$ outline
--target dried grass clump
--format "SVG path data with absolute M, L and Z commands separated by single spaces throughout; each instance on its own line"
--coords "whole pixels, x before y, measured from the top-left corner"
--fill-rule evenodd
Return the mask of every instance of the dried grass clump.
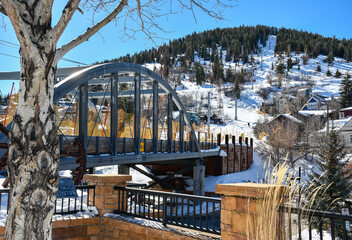
M 247 218 L 247 239 L 266 240 L 285 239 L 285 235 L 289 234 L 284 230 L 291 227 L 286 223 L 285 225 L 285 213 L 279 209 L 283 206 L 289 207 L 287 216 L 291 218 L 291 207 L 298 205 L 303 209 L 314 209 L 313 204 L 320 192 L 325 191 L 330 186 L 321 186 L 313 189 L 311 186 L 304 185 L 297 179 L 295 171 L 289 171 L 289 166 L 285 163 L 281 164 L 277 164 L 271 171 L 269 167 L 267 169 L 264 181 L 261 183 L 269 184 L 270 186 L 267 191 L 263 194 L 262 198 L 257 206 L 256 213 L 253 220 L 249 214 Z M 305 194 L 305 199 L 301 205 L 300 192 L 303 188 L 309 194 Z M 302 218 L 308 219 L 308 217 L 301 214 Z

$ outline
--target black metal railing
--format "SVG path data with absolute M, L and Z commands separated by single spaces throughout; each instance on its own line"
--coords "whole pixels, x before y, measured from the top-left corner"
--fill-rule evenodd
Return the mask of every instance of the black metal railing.
M 6 211 L 6 213 L 8 213 L 9 207 L 9 200 L 8 196 L 9 192 L 9 189 L 0 189 L 0 210 L 1 212 Z
M 54 214 L 69 214 L 76 213 L 80 211 L 83 211 L 86 207 L 91 206 L 95 206 L 95 186 L 78 185 L 74 187 L 77 189 L 77 197 L 65 198 L 58 198 L 56 201 Z M 8 213 L 10 206 L 9 197 L 9 189 L 0 189 L 0 211 L 5 211 Z M 89 201 L 90 198 L 93 201 Z
M 221 199 L 217 198 L 205 197 L 185 194 L 171 193 L 165 192 L 131 188 L 127 188 L 115 186 L 114 190 L 118 190 L 118 209 L 116 209 L 115 213 L 129 215 L 155 221 L 160 222 L 164 225 L 168 224 L 216 234 L 220 234 L 220 221 Z
M 346 240 L 348 239 L 352 239 L 352 233 L 350 229 L 350 224 L 352 221 L 352 216 L 343 214 L 324 211 L 313 210 L 290 207 L 284 207 L 281 208 L 283 212 L 287 214 L 286 222 L 287 222 L 285 231 L 288 239 L 310 239 L 333 239 L 342 239 Z

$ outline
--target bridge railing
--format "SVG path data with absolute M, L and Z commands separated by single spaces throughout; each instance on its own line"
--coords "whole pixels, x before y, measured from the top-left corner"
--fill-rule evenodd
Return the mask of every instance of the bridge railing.
M 221 199 L 217 198 L 196 196 L 195 195 L 181 194 L 132 188 L 116 187 L 113 189 L 118 190 L 118 207 L 115 212 L 117 214 L 122 214 L 146 219 L 163 223 L 165 226 L 168 224 L 201 231 L 208 232 L 220 235 L 220 219 Z
M 88 207 L 96 205 L 95 204 L 94 200 L 90 204 L 89 199 L 92 194 L 92 199 L 95 199 L 95 186 L 90 186 L 80 185 L 75 187 L 77 190 L 77 197 L 61 198 L 56 199 L 54 214 L 69 214 L 76 213 L 81 211 L 85 211 Z M 10 206 L 10 202 L 9 195 L 10 189 L 0 189 L 0 212 L 4 212 L 8 213 Z

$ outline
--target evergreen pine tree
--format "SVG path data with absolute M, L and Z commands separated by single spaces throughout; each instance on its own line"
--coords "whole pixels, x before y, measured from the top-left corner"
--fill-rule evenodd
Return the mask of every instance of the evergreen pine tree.
M 229 82 L 233 82 L 233 75 L 231 67 L 229 67 L 226 72 L 226 81 Z
M 310 199 L 313 203 L 314 208 L 318 210 L 328 211 L 341 213 L 341 209 L 351 196 L 352 190 L 352 185 L 349 183 L 352 176 L 351 170 L 347 167 L 348 161 L 345 160 L 346 152 L 344 142 L 339 135 L 337 131 L 333 128 L 329 133 L 328 136 L 324 136 L 321 140 L 318 147 L 319 150 L 318 155 L 321 159 L 317 163 L 318 171 L 313 171 L 310 175 L 310 189 L 315 189 L 320 188 L 320 189 L 314 199 Z M 313 226 L 317 226 L 318 222 L 313 222 Z
M 342 76 L 341 71 L 340 73 L 338 69 L 337 69 L 335 74 L 334 77 L 338 78 Z
M 347 74 L 344 79 L 341 83 L 340 94 L 340 102 L 341 108 L 345 108 L 350 107 L 352 106 L 352 79 L 351 81 L 350 76 L 347 72 Z
M 316 70 L 317 72 L 321 72 L 321 68 L 320 64 L 318 64 Z
M 249 59 L 247 50 L 245 50 L 244 49 L 242 58 L 243 64 L 246 64 L 247 63 Z
M 331 50 L 327 58 L 327 62 L 330 64 L 332 64 L 334 60 L 333 52 Z
M 204 83 L 205 79 L 205 74 L 204 69 L 201 64 L 200 65 L 197 61 L 194 65 L 195 65 L 196 79 L 197 86 L 198 85 L 202 85 Z
M 285 65 L 283 63 L 279 63 L 276 68 L 277 75 L 278 74 L 284 74 Z
M 225 62 L 229 62 L 233 59 L 231 59 L 231 55 L 229 50 L 226 51 Z
M 293 65 L 293 60 L 292 62 L 291 56 L 287 61 L 287 70 L 292 69 Z

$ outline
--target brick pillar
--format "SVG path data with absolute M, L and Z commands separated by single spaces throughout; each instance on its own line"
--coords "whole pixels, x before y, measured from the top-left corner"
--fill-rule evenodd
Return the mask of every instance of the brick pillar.
M 278 211 L 266 213 L 265 209 L 275 209 L 275 204 L 272 202 L 277 202 L 276 207 L 283 204 L 285 186 L 281 186 L 266 184 L 239 183 L 241 184 L 220 184 L 216 185 L 215 192 L 221 195 L 221 239 L 225 240 L 229 239 L 233 240 L 252 239 L 256 239 L 256 236 L 268 235 L 277 235 L 271 238 L 274 239 L 283 239 L 284 228 L 285 227 L 279 224 L 284 222 L 283 216 Z M 275 193 L 277 201 L 271 200 L 268 201 L 268 192 Z M 268 228 L 269 232 L 264 229 Z M 257 230 L 261 228 L 261 232 Z
M 132 181 L 132 176 L 128 175 L 110 175 L 92 174 L 84 175 L 84 180 L 88 181 L 88 185 L 95 185 L 95 205 L 98 211 L 100 216 L 102 216 L 106 213 L 113 213 L 113 211 L 117 209 L 118 200 L 119 196 L 118 194 L 119 190 L 114 190 L 114 186 L 127 187 L 127 181 Z M 89 201 L 93 201 L 93 197 L 91 193 Z

